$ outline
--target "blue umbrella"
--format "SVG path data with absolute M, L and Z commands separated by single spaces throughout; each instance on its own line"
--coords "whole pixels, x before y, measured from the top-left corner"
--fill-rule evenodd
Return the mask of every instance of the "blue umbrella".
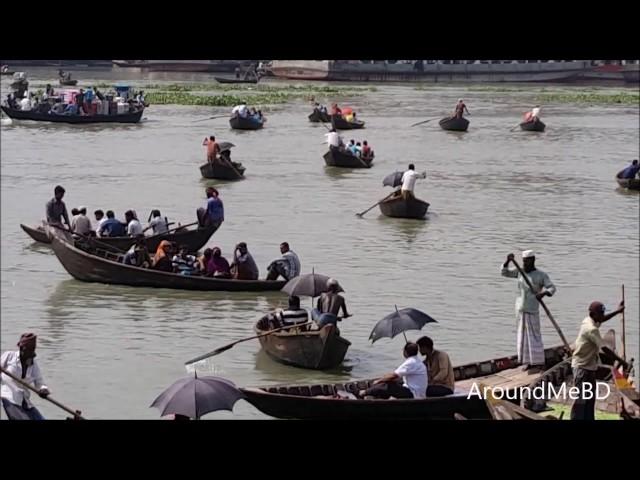
M 406 308 L 399 310 L 395 305 L 395 312 L 386 316 L 376 324 L 371 333 L 369 338 L 373 343 L 381 338 L 393 338 L 402 332 L 407 341 L 406 335 L 403 333 L 408 330 L 420 330 L 425 324 L 434 322 L 437 323 L 437 321 L 422 311 L 412 308 Z
M 243 393 L 230 381 L 220 377 L 208 376 L 198 378 L 197 373 L 193 377 L 189 377 L 178 380 L 155 399 L 151 406 L 160 409 L 162 415 L 175 414 L 197 419 L 208 413 L 219 410 L 233 410 L 233 405 L 240 399 L 244 398 Z

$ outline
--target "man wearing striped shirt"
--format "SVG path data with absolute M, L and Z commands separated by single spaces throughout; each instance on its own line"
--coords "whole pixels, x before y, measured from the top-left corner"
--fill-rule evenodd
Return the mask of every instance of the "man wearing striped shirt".
M 290 280 L 300 274 L 301 266 L 299 259 L 296 253 L 291 250 L 287 241 L 280 244 L 280 250 L 282 254 L 282 257 L 272 262 L 268 267 L 268 271 L 267 280 L 276 280 L 280 275 L 286 280 Z

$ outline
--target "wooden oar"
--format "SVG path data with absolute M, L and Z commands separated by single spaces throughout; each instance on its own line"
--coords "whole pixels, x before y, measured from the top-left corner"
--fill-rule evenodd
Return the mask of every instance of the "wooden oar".
M 211 120 L 220 118 L 224 118 L 228 116 L 226 115 L 218 115 L 220 116 L 215 116 L 202 119 L 196 120 L 192 123 L 195 123 L 203 121 Z
M 54 227 L 64 231 L 73 235 L 77 235 L 97 244 L 110 249 L 113 249 L 119 252 L 126 253 L 126 251 L 118 248 L 112 245 L 102 242 L 101 242 L 94 237 L 87 234 L 82 234 L 63 227 L 59 225 L 55 224 L 49 224 L 50 227 Z
M 74 419 L 83 420 L 85 419 L 81 415 L 81 411 L 75 409 L 75 411 L 68 407 L 53 399 L 48 395 L 47 396 L 41 397 L 50 402 L 74 416 Z M 15 376 L 0 366 L 0 371 L 4 374 L 8 376 L 21 385 L 26 388 L 40 395 L 37 389 L 26 383 L 21 379 Z
M 437 118 L 434 118 L 419 122 L 412 125 L 409 127 L 413 127 L 421 124 L 425 124 L 431 121 L 435 120 L 440 117 L 435 117 Z
M 389 198 L 397 192 L 397 190 L 394 190 L 393 192 L 376 203 L 375 204 L 364 211 L 360 213 L 356 213 L 356 216 L 360 217 L 360 218 L 369 211 L 377 206 L 381 203 Z
M 213 351 L 203 355 L 194 358 L 186 362 L 185 361 L 185 366 L 191 364 L 219 354 L 230 349 L 234 346 L 239 343 L 258 338 L 270 335 L 278 331 L 305 326 L 313 323 L 312 321 L 308 321 L 308 322 L 300 324 L 296 324 L 288 326 L 278 328 L 265 333 L 241 339 L 226 345 L 218 348 Z
M 181 225 L 168 230 L 164 233 L 158 234 L 156 235 L 165 235 L 170 232 L 172 232 L 176 230 L 199 224 L 199 222 L 197 221 L 192 223 L 184 225 Z
M 625 323 L 625 314 L 623 310 L 621 320 L 622 335 L 621 336 L 622 345 L 622 349 L 621 353 L 624 360 L 626 360 L 626 346 Z M 624 284 L 622 284 L 622 302 L 624 306 L 625 295 Z
M 514 129 L 518 128 L 520 125 L 521 124 L 519 124 L 515 126 L 510 129 L 510 132 L 514 131 Z
M 542 299 L 536 297 L 538 301 L 541 305 L 561 338 L 568 352 L 572 352 L 571 348 L 564 335 L 551 313 Z M 529 287 L 532 293 L 536 296 L 536 293 L 531 283 L 526 275 L 515 259 L 510 260 L 513 262 L 517 269 L 524 279 Z

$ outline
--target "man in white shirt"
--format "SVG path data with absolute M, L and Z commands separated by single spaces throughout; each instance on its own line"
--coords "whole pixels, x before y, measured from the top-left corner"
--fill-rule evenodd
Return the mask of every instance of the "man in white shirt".
M 32 385 L 39 391 L 39 395 L 44 398 L 49 394 L 49 390 L 44 384 L 41 372 L 35 358 L 36 341 L 37 337 L 32 333 L 24 333 L 18 343 L 19 351 L 7 351 L 0 358 L 0 366 L 14 376 L 22 379 L 24 383 Z M 13 420 L 44 420 L 43 416 L 33 405 L 30 401 L 30 390 L 24 387 L 7 375 L 2 374 L 0 392 L 2 403 L 8 419 Z
M 92 229 L 90 221 L 86 215 L 87 211 L 86 207 L 83 206 L 78 209 L 78 214 L 72 218 L 71 225 L 71 229 L 76 233 L 83 235 L 88 235 Z
M 330 149 L 331 150 L 335 149 L 339 149 L 345 145 L 342 139 L 335 129 L 332 128 L 329 133 L 325 134 L 327 138 L 327 143 Z
M 26 92 L 25 92 L 24 96 L 20 101 L 20 106 L 22 111 L 27 111 L 31 110 L 31 102 Z
M 415 198 L 413 192 L 415 184 L 417 178 L 426 178 L 426 171 L 421 174 L 416 174 L 414 164 L 410 164 L 407 171 L 403 173 L 402 179 L 402 183 L 401 192 L 402 198 L 406 200 Z
M 99 209 L 95 211 L 94 212 L 95 220 L 97 221 L 96 232 L 100 231 L 102 226 L 107 220 L 107 219 L 104 214 L 103 210 Z
M 297 254 L 290 249 L 288 242 L 284 242 L 280 244 L 281 258 L 273 261 L 267 268 L 268 271 L 267 280 L 276 280 L 280 275 L 286 280 L 290 280 L 300 274 L 301 269 L 301 265 Z
M 127 224 L 127 234 L 132 237 L 136 237 L 143 234 L 143 229 L 140 223 L 137 219 L 133 211 L 129 210 L 125 212 L 125 221 Z
M 391 397 L 399 399 L 420 398 L 425 398 L 428 385 L 428 376 L 427 369 L 425 365 L 418 356 L 419 348 L 417 344 L 409 342 L 405 346 L 403 350 L 403 354 L 406 360 L 392 373 L 386 375 L 375 381 L 372 387 L 366 390 L 360 391 L 360 397 L 370 396 L 376 398 L 387 399 Z
M 243 102 L 239 105 L 235 106 L 232 110 L 232 114 L 234 115 L 238 115 L 241 117 L 245 118 L 247 117 L 248 109 L 247 110 L 246 102 Z
M 533 122 L 534 121 L 536 121 L 539 119 L 540 111 L 540 107 L 541 106 L 537 105 L 532 109 L 531 113 Z
M 151 218 L 148 225 L 144 230 L 145 231 L 152 229 L 153 235 L 161 234 L 168 232 L 168 223 L 166 218 L 162 218 L 160 211 L 154 208 L 151 213 Z

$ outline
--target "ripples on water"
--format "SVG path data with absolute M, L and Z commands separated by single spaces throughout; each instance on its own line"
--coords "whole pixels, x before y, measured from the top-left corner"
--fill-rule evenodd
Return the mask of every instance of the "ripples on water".
M 614 309 L 624 281 L 627 295 L 627 349 L 638 352 L 638 195 L 617 189 L 613 175 L 638 153 L 638 112 L 623 106 L 585 107 L 566 105 L 542 106 L 547 131 L 539 135 L 510 130 L 534 100 L 525 91 L 504 93 L 471 92 L 460 86 L 416 91 L 413 86 L 384 85 L 362 97 L 337 99 L 356 108 L 368 128 L 344 133 L 344 138 L 368 139 L 377 153 L 373 169 L 346 171 L 324 167 L 324 126 L 307 122 L 308 106 L 302 102 L 262 109 L 270 116 L 266 128 L 258 132 L 231 132 L 225 119 L 194 122 L 226 110 L 201 107 L 151 106 L 142 125 L 87 127 L 25 124 L 2 128 L 2 351 L 13 347 L 19 334 L 30 329 L 38 333 L 41 366 L 56 398 L 83 410 L 88 418 L 157 418 L 157 411 L 147 408 L 156 395 L 186 372 L 183 361 L 253 333 L 253 323 L 265 312 L 287 301 L 280 293 L 206 293 L 130 288 L 76 282 L 66 273 L 48 247 L 33 244 L 19 227 L 19 223 L 37 224 L 54 185 L 61 182 L 67 190 L 66 205 L 115 210 L 119 216 L 132 207 L 145 219 L 154 207 L 173 220 L 190 223 L 208 185 L 218 185 L 225 203 L 227 220 L 208 245 L 219 245 L 228 257 L 237 241 L 246 240 L 264 275 L 267 263 L 278 255 L 278 244 L 286 239 L 301 257 L 303 268 L 336 277 L 344 287 L 351 316 L 340 328 L 352 344 L 343 367 L 333 372 L 315 372 L 278 365 L 261 353 L 257 341 L 246 342 L 197 366 L 198 370 L 226 376 L 241 385 L 322 381 L 373 376 L 392 369 L 400 360 L 401 338 L 367 342 L 372 325 L 397 305 L 423 309 L 439 321 L 408 337 L 427 334 L 459 364 L 514 353 L 516 282 L 499 276 L 499 267 L 508 252 L 531 248 L 539 252 L 538 266 L 549 273 L 559 292 L 547 303 L 571 342 L 590 301 L 598 298 Z M 355 215 L 389 193 L 381 178 L 411 162 L 429 177 L 417 183 L 416 194 L 431 203 L 426 221 L 388 219 L 373 209 L 360 220 Z M 201 180 L 198 168 L 204 157 L 202 138 L 211 134 L 237 145 L 231 156 L 247 166 L 246 180 L 234 183 Z M 436 121 L 408 129 L 413 122 L 443 116 L 462 95 L 472 112 L 470 131 L 463 134 L 440 131 Z M 233 417 L 227 413 L 212 414 L 212 418 L 263 417 L 252 407 L 240 401 Z M 548 345 L 560 343 L 552 326 L 543 318 L 544 339 Z M 62 414 L 43 403 L 44 415 L 62 419 Z M 618 319 L 610 324 L 620 332 Z

